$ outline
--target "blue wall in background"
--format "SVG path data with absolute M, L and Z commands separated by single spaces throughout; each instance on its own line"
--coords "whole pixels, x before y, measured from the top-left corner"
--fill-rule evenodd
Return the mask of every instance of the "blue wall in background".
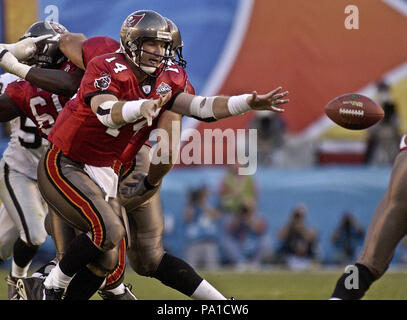
M 198 93 L 202 90 L 221 53 L 230 30 L 239 1 L 233 0 L 212 0 L 198 1 L 182 0 L 172 1 L 130 0 L 112 1 L 102 0 L 98 1 L 94 0 L 85 1 L 79 0 L 39 0 L 40 19 L 46 19 L 45 10 L 47 6 L 54 5 L 58 7 L 59 21 L 72 32 L 82 32 L 88 37 L 96 35 L 106 35 L 118 40 L 121 26 L 124 20 L 131 12 L 142 9 L 154 10 L 174 21 L 180 29 L 185 46 L 183 52 L 188 62 L 187 70 L 191 81 Z
M 259 168 L 255 176 L 259 192 L 259 214 L 267 220 L 273 247 L 277 246 L 277 232 L 287 221 L 293 208 L 299 203 L 304 203 L 308 208 L 307 223 L 317 231 L 319 239 L 318 254 L 322 261 L 330 261 L 334 252 L 330 239 L 345 210 L 351 211 L 366 230 L 375 209 L 386 189 L 389 181 L 391 171 L 391 167 L 323 167 L 298 170 L 293 169 L 279 170 L 268 168 Z M 173 253 L 182 256 L 184 252 L 185 235 L 182 218 L 186 202 L 186 198 L 188 190 L 204 184 L 208 186 L 212 193 L 212 198 L 216 197 L 224 172 L 224 168 L 192 168 L 190 169 L 176 169 L 170 172 L 164 180 L 162 190 L 162 200 L 165 213 L 175 219 L 175 228 L 172 234 L 166 235 L 166 241 Z M 398 261 L 398 254 L 396 254 L 394 261 Z

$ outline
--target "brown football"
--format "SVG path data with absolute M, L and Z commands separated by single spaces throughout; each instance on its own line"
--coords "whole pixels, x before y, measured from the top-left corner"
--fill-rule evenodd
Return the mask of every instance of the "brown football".
M 373 125 L 379 121 L 384 117 L 384 111 L 378 104 L 368 97 L 354 93 L 353 93 L 340 96 L 330 101 L 325 107 L 325 113 L 335 123 L 345 128 L 353 130 L 358 130 L 365 129 Z

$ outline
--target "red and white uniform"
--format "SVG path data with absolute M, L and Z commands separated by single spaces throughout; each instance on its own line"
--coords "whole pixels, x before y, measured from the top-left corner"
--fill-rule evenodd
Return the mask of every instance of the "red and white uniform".
M 151 144 L 145 139 L 147 134 L 147 140 L 151 130 L 155 128 L 155 127 L 150 130 L 146 130 L 138 134 L 133 136 L 129 143 L 122 154 L 120 160 L 126 167 L 130 166 L 132 161 L 134 160 L 135 156 L 142 146 L 143 142 L 151 147 Z M 187 80 L 183 91 L 191 94 L 195 95 L 195 90 L 191 83 Z M 177 69 L 178 70 L 183 70 L 184 73 L 186 71 L 174 63 L 170 62 L 168 66 L 167 70 Z
M 59 96 L 48 92 L 42 89 L 37 87 L 29 82 L 24 80 L 19 80 L 10 84 L 9 84 L 5 92 L 24 114 L 33 121 L 39 130 L 41 135 L 46 138 L 51 130 L 60 112 L 67 101 L 69 101 L 70 97 Z M 64 63 L 61 69 L 67 72 L 73 72 L 77 67 L 70 61 Z
M 3 153 L 3 157 L 0 161 L 0 197 L 2 201 L 0 208 L 0 259 L 7 260 L 12 256 L 14 244 L 19 237 L 25 241 L 37 245 L 41 244 L 45 239 L 47 234 L 44 228 L 44 218 L 47 212 L 47 207 L 43 202 L 36 183 L 37 175 L 37 167 L 39 159 L 46 147 L 47 141 L 41 138 L 35 126 L 30 119 L 22 116 L 10 121 L 10 140 L 7 147 Z M 19 79 L 17 76 L 7 73 L 0 75 L 0 93 L 3 94 L 9 84 Z
M 178 92 L 184 91 L 188 83 L 187 74 L 183 69 L 175 65 L 168 68 L 161 76 L 157 78 L 154 84 L 149 88 L 142 84 L 140 85 L 122 53 L 109 53 L 92 59 L 87 66 L 77 97 L 69 102 L 63 110 L 49 136 L 49 140 L 60 149 L 65 155 L 73 160 L 98 167 L 111 167 L 120 157 L 126 146 L 133 137 L 138 148 L 147 140 L 151 131 L 156 127 L 159 115 L 154 120 L 152 126 L 148 127 L 145 119 L 141 119 L 133 123 L 127 124 L 118 129 L 108 128 L 101 123 L 90 107 L 91 98 L 99 94 L 113 94 L 120 100 L 157 99 L 159 95 L 171 91 L 173 95 Z M 166 105 L 158 111 L 160 115 L 165 110 Z
M 29 178 L 35 180 L 37 179 L 37 167 L 39 159 L 49 143 L 46 140 L 41 138 L 35 125 L 31 120 L 24 116 L 22 116 L 14 119 L 9 122 L 10 128 L 10 140 L 7 147 L 3 153 L 3 158 L 11 170 L 14 170 L 23 174 Z M 20 78 L 12 74 L 7 73 L 0 75 L 0 86 L 4 90 L 0 90 L 1 95 L 5 91 L 8 85 L 20 79 Z

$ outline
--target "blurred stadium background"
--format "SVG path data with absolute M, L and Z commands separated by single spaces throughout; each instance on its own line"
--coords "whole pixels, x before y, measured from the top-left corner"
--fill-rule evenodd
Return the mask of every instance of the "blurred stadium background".
M 185 46 L 183 53 L 188 62 L 187 71 L 197 93 L 202 95 L 233 94 L 255 90 L 262 92 L 280 86 L 290 91 L 290 102 L 281 118 L 252 113 L 211 124 L 204 124 L 184 119 L 183 128 L 196 128 L 200 131 L 216 127 L 238 129 L 258 128 L 259 151 L 257 171 L 252 177 L 257 189 L 256 214 L 264 222 L 269 253 L 258 268 L 263 269 L 273 268 L 277 251 L 280 245 L 278 233 L 289 219 L 292 211 L 300 204 L 306 207 L 306 224 L 316 232 L 316 246 L 312 266 L 330 267 L 334 264 L 336 248 L 331 239 L 345 212 L 351 212 L 365 232 L 373 212 L 388 184 L 394 151 L 377 149 L 366 157 L 369 146 L 385 145 L 389 141 L 398 145 L 399 137 L 374 133 L 378 126 L 370 130 L 352 131 L 336 127 L 324 114 L 324 105 L 333 98 L 344 93 L 359 92 L 382 102 L 377 89 L 377 83 L 386 83 L 394 110 L 395 120 L 390 124 L 401 135 L 407 127 L 407 0 L 353 0 L 359 11 L 359 29 L 347 30 L 343 24 L 348 15 L 344 11 L 350 1 L 342 0 L 203 0 L 199 1 L 181 0 L 172 1 L 124 0 L 114 2 L 105 0 L 0 0 L 0 42 L 15 42 L 35 20 L 50 18 L 57 19 L 71 31 L 84 33 L 88 37 L 104 34 L 118 40 L 121 23 L 130 12 L 140 9 L 152 9 L 173 20 L 180 28 Z M 211 205 L 216 206 L 219 202 L 219 192 L 227 167 L 222 165 L 210 166 L 191 166 L 179 165 L 166 176 L 162 190 L 163 209 L 166 216 L 165 245 L 170 252 L 185 258 L 187 247 L 190 241 L 184 215 L 190 191 L 201 186 L 208 187 Z M 392 267 L 403 265 L 405 248 L 400 244 L 392 263 Z M 45 259 L 53 254 L 52 242 L 48 240 L 37 259 Z M 0 142 L 3 151 L 8 141 L 6 134 Z M 221 253 L 221 265 L 231 262 Z M 355 256 L 362 245 L 360 240 L 356 246 Z M 290 266 L 302 268 L 303 264 L 297 263 Z

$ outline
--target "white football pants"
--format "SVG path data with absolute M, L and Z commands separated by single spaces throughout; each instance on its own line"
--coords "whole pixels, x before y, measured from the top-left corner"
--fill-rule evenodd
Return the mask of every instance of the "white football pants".
M 13 170 L 9 167 L 3 159 L 0 160 L 0 197 L 2 201 L 2 205 L 0 208 L 0 259 L 5 260 L 11 257 L 15 241 L 20 237 L 23 241 L 32 245 L 40 245 L 46 240 L 47 234 L 44 226 L 44 222 L 48 209 L 46 204 L 41 195 L 37 185 L 37 181 L 29 178 L 23 174 Z

